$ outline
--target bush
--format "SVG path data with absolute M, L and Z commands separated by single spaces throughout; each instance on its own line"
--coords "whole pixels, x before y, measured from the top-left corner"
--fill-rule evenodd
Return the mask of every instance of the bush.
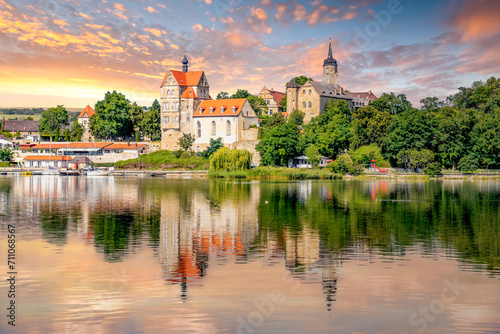
M 371 144 L 366 146 L 362 146 L 355 150 L 349 152 L 350 157 L 351 155 L 352 160 L 355 165 L 364 164 L 369 164 L 373 158 L 376 162 L 376 163 L 379 168 L 384 168 L 391 167 L 389 161 L 385 160 L 381 153 L 381 149 L 375 144 Z
M 354 166 L 354 164 L 351 158 L 348 153 L 344 153 L 339 155 L 335 161 L 331 162 L 327 165 L 327 168 L 331 169 L 332 171 L 333 172 L 344 175 L 349 173 L 350 174 L 358 175 L 362 173 L 362 169 L 357 166 Z
M 186 152 L 185 158 L 181 158 L 182 150 L 177 158 L 175 152 L 164 150 L 159 150 L 148 154 L 144 154 L 140 156 L 141 166 L 147 166 L 147 168 L 162 169 L 174 169 L 178 168 L 189 169 L 209 169 L 209 160 L 195 155 L 192 156 Z M 115 162 L 115 167 L 120 168 L 137 168 L 138 160 L 137 158 Z
M 182 150 L 177 150 L 173 152 L 173 153 L 176 158 L 180 158 L 180 157 L 183 152 Z
M 462 157 L 458 163 L 457 168 L 462 172 L 472 172 L 479 168 L 479 164 L 476 158 L 470 155 L 464 157 Z
M 439 175 L 443 173 L 442 172 L 441 165 L 437 162 L 431 162 L 433 163 L 429 163 L 425 169 L 423 171 L 426 175 L 433 176 Z

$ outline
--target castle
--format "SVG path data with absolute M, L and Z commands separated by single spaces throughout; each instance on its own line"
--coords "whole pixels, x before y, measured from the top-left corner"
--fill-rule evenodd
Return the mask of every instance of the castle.
M 340 86 L 337 60 L 333 58 L 332 48 L 330 39 L 328 54 L 327 58 L 324 60 L 322 82 L 314 81 L 310 80 L 301 86 L 297 85 L 294 79 L 290 80 L 287 86 L 287 112 L 289 113 L 296 109 L 298 109 L 305 113 L 304 120 L 304 124 L 309 123 L 312 118 L 317 116 L 324 111 L 327 104 L 332 100 L 345 100 L 351 110 L 366 106 L 373 100 L 377 98 L 371 91 L 365 92 L 350 92 Z
M 246 148 L 252 152 L 256 152 L 254 148 L 257 143 L 257 134 L 258 118 L 247 99 L 234 99 L 212 100 L 209 91 L 210 86 L 205 75 L 204 71 L 188 71 L 188 60 L 184 55 L 182 71 L 171 70 L 166 73 L 160 86 L 161 92 L 160 104 L 161 108 L 161 129 L 162 135 L 161 148 L 171 150 L 178 149 L 178 140 L 184 133 L 194 135 L 196 139 L 193 146 L 196 152 L 200 152 L 208 146 L 211 139 L 222 138 L 223 145 L 232 148 Z

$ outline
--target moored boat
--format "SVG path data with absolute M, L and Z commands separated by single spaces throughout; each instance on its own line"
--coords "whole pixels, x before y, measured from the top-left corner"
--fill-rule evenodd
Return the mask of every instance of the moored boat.
M 66 169 L 61 169 L 59 172 L 60 175 L 71 176 L 76 176 L 80 175 L 80 172 L 78 170 Z

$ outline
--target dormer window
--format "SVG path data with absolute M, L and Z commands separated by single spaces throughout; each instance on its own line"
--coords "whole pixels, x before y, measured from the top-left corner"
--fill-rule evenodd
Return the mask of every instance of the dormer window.
M 183 81 L 184 80 L 180 79 L 181 83 L 183 83 Z
M 221 113 L 224 113 L 224 108 L 225 107 L 221 106 Z
M 213 113 L 214 109 L 211 105 L 210 109 L 210 113 Z
M 232 108 L 232 112 L 235 113 L 236 111 L 236 106 L 233 106 Z
M 202 114 L 203 110 L 200 106 L 199 110 L 199 114 Z

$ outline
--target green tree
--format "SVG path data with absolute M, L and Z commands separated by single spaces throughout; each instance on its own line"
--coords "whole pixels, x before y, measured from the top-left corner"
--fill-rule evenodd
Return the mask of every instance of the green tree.
M 289 123 L 285 123 L 280 125 L 273 127 L 266 131 L 262 139 L 256 147 L 256 150 L 260 152 L 261 156 L 262 165 L 272 165 L 286 166 L 289 160 L 297 156 L 297 147 L 300 136 L 300 132 L 297 125 Z
M 152 139 L 150 140 L 156 141 L 161 140 L 161 122 L 160 105 L 153 102 L 153 105 L 150 107 L 148 112 L 144 113 L 143 117 L 139 125 L 140 128 L 143 134 Z
M 305 116 L 305 113 L 297 109 L 294 109 L 288 116 L 288 122 L 290 122 L 293 124 L 300 125 L 298 126 L 303 125 L 303 121 Z
M 470 134 L 471 142 L 473 143 L 472 148 L 472 152 L 479 158 L 480 166 L 484 166 L 487 168 L 496 168 L 500 167 L 500 110 L 490 114 L 486 114 L 482 113 L 477 115 L 478 119 Z
M 54 139 L 57 143 L 59 140 L 60 134 L 60 130 L 61 129 L 57 128 L 55 134 L 55 139 Z
M 335 157 L 342 152 L 346 150 L 350 147 L 350 143 L 352 139 L 352 134 L 350 118 L 350 110 L 346 102 L 342 100 L 337 101 L 331 100 L 326 106 L 324 112 L 316 117 L 312 118 L 308 125 L 304 125 L 304 134 L 299 143 L 298 151 L 301 152 L 308 146 L 312 144 L 316 146 L 322 155 L 330 157 Z
M 335 161 L 331 162 L 327 165 L 327 168 L 330 168 L 333 172 L 338 173 L 343 175 L 348 173 L 356 175 L 360 174 L 363 170 L 355 166 L 350 156 L 346 153 L 342 153 L 337 157 Z
M 160 104 L 157 99 L 155 99 L 152 104 L 152 106 L 147 109 L 152 110 L 154 110 L 152 109 L 160 111 L 161 109 L 161 108 Z
M 78 119 L 75 119 L 72 126 L 71 131 L 71 140 L 74 141 L 80 142 L 82 139 L 82 137 L 84 130 L 83 126 L 79 123 L 78 124 Z
M 397 115 L 388 127 L 388 134 L 383 142 L 381 146 L 384 157 L 389 160 L 392 166 L 396 165 L 398 160 L 397 156 L 399 152 L 406 150 L 417 149 L 415 150 L 428 149 L 436 153 L 438 144 L 436 136 L 436 131 L 435 118 L 430 113 L 413 109 Z
M 201 156 L 205 158 L 208 158 L 218 150 L 219 148 L 223 147 L 222 138 L 221 139 L 220 137 L 216 139 L 210 138 L 209 146 L 203 152 L 202 150 Z
M 258 96 L 252 95 L 248 95 L 247 99 L 255 113 L 259 116 L 266 114 L 268 114 L 268 108 L 267 104 L 264 99 Z
M 232 99 L 243 98 L 248 98 L 251 94 L 246 90 L 241 89 L 237 89 L 236 93 L 232 94 L 231 97 Z
M 15 135 L 13 136 L 16 138 L 22 137 L 21 136 L 21 135 L 19 131 L 16 131 Z M 59 130 L 58 128 L 57 131 Z
M 61 127 L 69 125 L 69 116 L 67 111 L 63 105 L 59 105 L 56 107 L 50 108 L 42 113 L 42 117 L 41 117 L 38 129 L 39 129 L 40 134 L 44 136 L 48 136 L 52 137 L 56 132 L 56 130 L 61 128 Z
M 194 135 L 184 133 L 178 140 L 178 146 L 184 151 L 192 151 L 192 146 L 194 142 L 196 139 Z
M 230 98 L 227 92 L 222 91 L 218 93 L 216 97 L 216 100 L 224 99 L 228 99 Z
M 462 157 L 458 163 L 457 168 L 462 172 L 473 172 L 479 167 L 479 163 L 477 158 L 473 155 L 469 155 Z
M 70 141 L 70 131 L 69 129 L 65 129 L 64 133 L 65 141 L 68 142 Z
M 133 125 L 130 116 L 130 102 L 126 99 L 124 95 L 115 91 L 111 93 L 108 91 L 105 95 L 104 99 L 97 102 L 95 106 L 95 114 L 90 119 L 89 127 L 92 134 L 96 139 L 115 138 L 128 136 L 132 133 Z
M 226 147 L 222 147 L 214 153 L 210 159 L 210 169 L 214 171 L 226 171 L 243 170 L 250 169 L 251 165 L 252 158 L 252 154 L 248 150 L 244 149 L 230 149 Z
M 373 143 L 380 145 L 384 140 L 387 135 L 388 128 L 392 121 L 393 117 L 389 112 L 383 111 L 379 111 L 371 105 L 354 110 L 353 117 L 352 128 L 353 132 L 352 149 L 355 149 L 359 147 Z
M 32 118 L 34 117 L 28 116 L 24 118 L 24 120 L 31 121 L 35 120 Z
M 426 98 L 419 100 L 422 105 L 420 109 L 424 111 L 433 112 L 438 112 L 440 108 L 444 107 L 444 102 L 440 101 L 437 97 L 426 97 Z
M 412 149 L 410 150 L 404 150 L 399 152 L 397 156 L 398 158 L 398 163 L 406 169 L 410 170 L 421 169 L 425 169 L 430 163 L 434 162 L 435 158 L 435 153 L 429 150 L 425 149 L 419 150 Z
M 13 152 L 10 148 L 6 147 L 2 149 L 0 149 L 0 161 L 2 161 L 9 162 L 13 160 Z
M 140 106 L 139 107 L 135 101 L 130 107 L 129 112 L 130 116 L 130 120 L 132 123 L 132 127 L 134 128 L 139 127 L 142 120 L 144 116 L 143 108 Z
M 412 104 L 407 99 L 406 95 L 402 94 L 396 96 L 392 91 L 390 94 L 384 93 L 382 96 L 375 100 L 370 102 L 370 105 L 379 111 L 388 112 L 393 115 L 399 114 L 412 109 Z
M 313 168 L 316 168 L 321 160 L 321 156 L 316 146 L 312 145 L 305 150 L 305 155 L 309 158 L 309 162 L 310 162 Z

